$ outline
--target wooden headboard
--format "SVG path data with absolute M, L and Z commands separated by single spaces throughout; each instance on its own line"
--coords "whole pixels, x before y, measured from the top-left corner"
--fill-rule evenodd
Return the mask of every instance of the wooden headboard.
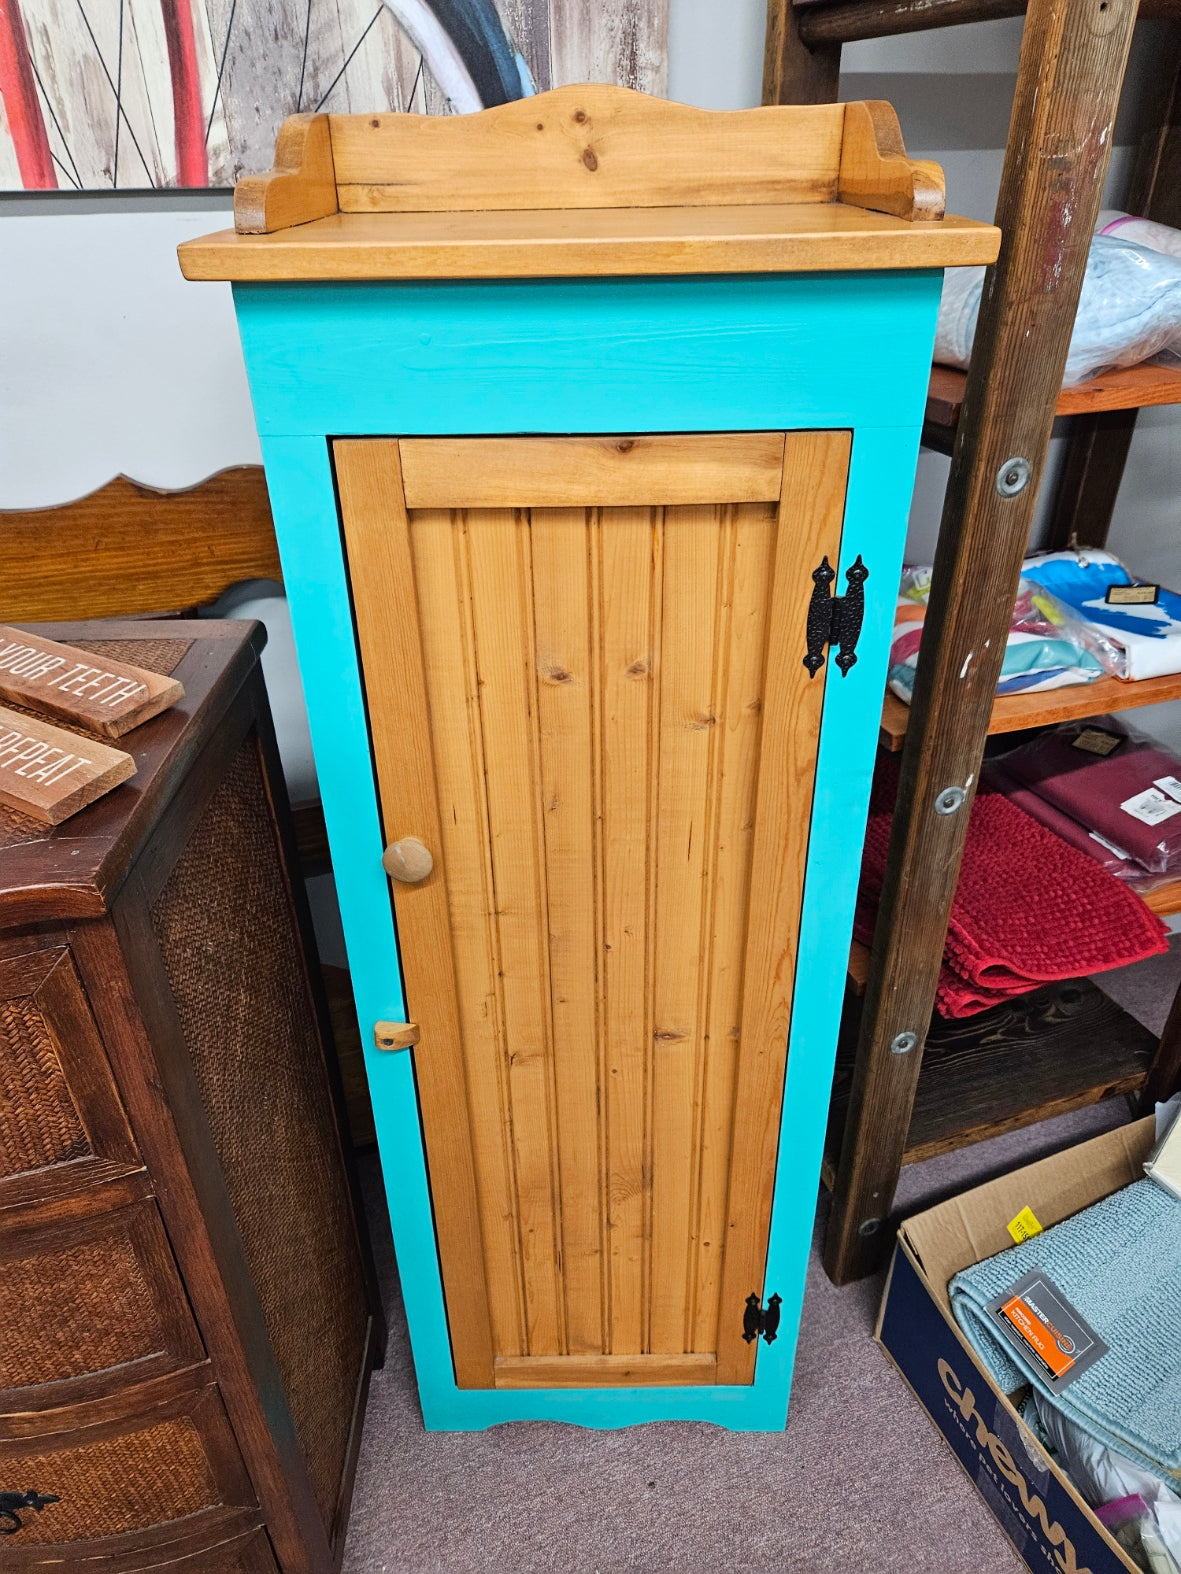
M 190 488 L 168 491 L 146 487 L 121 476 L 83 498 L 61 506 L 0 513 L 0 623 L 136 616 L 209 604 L 239 580 L 282 578 L 264 473 L 260 465 L 226 469 Z

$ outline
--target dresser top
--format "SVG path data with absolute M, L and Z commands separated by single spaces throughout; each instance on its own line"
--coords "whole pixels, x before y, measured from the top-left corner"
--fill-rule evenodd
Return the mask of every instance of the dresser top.
M 59 825 L 48 827 L 0 805 L 0 914 L 5 924 L 45 918 L 80 918 L 100 915 L 159 821 L 197 757 L 256 664 L 266 636 L 261 624 L 244 621 L 152 620 L 19 624 L 26 630 L 180 679 L 186 696 L 173 707 L 121 737 L 116 746 L 134 756 L 137 774 Z
M 994 226 L 945 214 L 943 173 L 937 164 L 907 158 L 894 110 L 883 102 L 772 106 L 740 111 L 705 111 L 616 87 L 592 84 L 566 87 L 469 115 L 301 115 L 284 122 L 270 174 L 243 178 L 235 192 L 235 228 L 185 243 L 178 249 L 184 276 L 198 280 L 303 281 L 692 274 L 927 268 L 992 262 L 1001 236 Z

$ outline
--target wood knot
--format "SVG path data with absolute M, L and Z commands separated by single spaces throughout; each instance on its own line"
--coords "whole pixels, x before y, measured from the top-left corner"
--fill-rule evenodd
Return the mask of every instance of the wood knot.
M 615 445 L 618 452 L 623 453 L 629 453 L 634 449 L 636 444 L 634 438 L 620 438 Z
M 685 1031 L 673 1029 L 661 1029 L 655 1031 L 653 1035 L 654 1043 L 675 1043 L 687 1041 L 688 1035 Z
M 567 684 L 573 681 L 573 676 L 569 671 L 559 664 L 554 664 L 546 669 L 544 676 L 548 681 L 558 684 Z
M 585 122 L 587 118 L 585 110 L 578 109 L 573 113 L 573 118 L 575 122 L 580 124 Z
M 690 719 L 689 725 L 692 730 L 706 730 L 715 725 L 717 720 L 716 715 L 711 712 L 705 712 L 698 714 Z
M 372 118 L 369 123 L 372 128 L 377 129 L 380 125 L 380 118 Z
M 544 130 L 544 124 L 539 122 L 540 123 L 536 123 L 536 129 L 539 133 Z
M 649 664 L 647 660 L 641 658 L 634 661 L 626 670 L 626 675 L 633 678 L 646 677 L 649 672 Z
M 598 166 L 598 160 L 593 148 L 588 146 L 584 150 L 581 157 L 584 165 L 589 171 L 593 172 L 597 170 Z

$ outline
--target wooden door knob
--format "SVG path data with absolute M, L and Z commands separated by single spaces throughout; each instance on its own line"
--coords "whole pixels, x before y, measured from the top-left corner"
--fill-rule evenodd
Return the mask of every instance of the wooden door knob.
M 414 837 L 405 837 L 387 846 L 382 858 L 383 867 L 391 878 L 401 883 L 417 883 L 427 878 L 433 870 L 433 855 L 422 841 Z

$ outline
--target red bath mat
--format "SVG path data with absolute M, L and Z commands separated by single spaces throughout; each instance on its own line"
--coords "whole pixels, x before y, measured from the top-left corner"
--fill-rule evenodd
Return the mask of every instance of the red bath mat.
M 1086 975 L 1138 961 L 1167 950 L 1167 929 L 1142 901 L 1092 859 L 1041 826 L 984 779 L 973 805 L 936 998 L 936 1010 L 945 1017 L 963 1018 L 1049 982 Z M 859 941 L 870 944 L 881 890 L 899 770 L 898 759 L 881 755 L 873 784 L 854 933 Z

